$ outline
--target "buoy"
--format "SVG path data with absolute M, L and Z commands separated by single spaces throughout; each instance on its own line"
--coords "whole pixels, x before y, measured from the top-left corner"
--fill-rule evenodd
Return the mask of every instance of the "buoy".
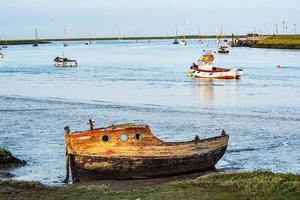
M 187 73 L 187 77 L 193 77 L 193 73 L 190 71 L 188 72 Z

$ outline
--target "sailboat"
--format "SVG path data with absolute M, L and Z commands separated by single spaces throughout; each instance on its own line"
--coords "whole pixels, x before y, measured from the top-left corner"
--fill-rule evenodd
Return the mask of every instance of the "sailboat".
M 186 29 L 185 18 L 184 21 L 184 25 L 183 23 L 184 27 L 184 33 L 183 38 L 180 42 L 180 44 L 185 46 L 186 44 L 187 46 L 186 36 L 185 35 Z
M 67 47 L 68 46 L 66 42 L 63 42 L 62 45 L 63 47 Z M 64 39 L 66 39 L 66 29 L 64 29 Z
M 222 25 L 220 28 L 220 35 L 217 35 L 216 40 L 217 43 L 220 43 L 221 41 L 221 40 L 223 29 Z
M 175 38 L 173 42 L 173 44 L 179 44 L 177 37 L 178 33 L 177 35 L 177 22 L 176 24 L 176 31 Z
M 8 47 L 7 44 L 7 40 L 5 40 L 5 44 L 1 46 L 3 47 L 1 48 L 7 48 Z
M 4 56 L 0 51 L 0 59 L 3 58 L 4 58 Z M 2 44 L 1 40 L 1 36 L 0 38 L 0 50 L 2 50 L 2 49 L 1 42 Z
M 198 35 L 198 41 L 201 45 L 203 43 L 202 38 L 201 40 L 200 30 L 199 28 Z
M 92 44 L 91 39 L 91 33 L 89 31 L 89 39 L 86 43 L 85 41 L 85 45 L 91 45 Z
M 0 50 L 3 48 L 7 48 L 7 41 L 6 39 L 4 44 L 4 42 L 2 43 L 1 41 L 1 37 L 0 39 Z M 1 42 L 2 44 L 1 46 Z
M 222 38 L 223 28 L 221 25 L 221 30 L 218 42 L 218 53 L 223 54 L 228 54 L 229 52 L 229 47 L 225 41 L 225 40 L 223 41 L 225 42 L 224 44 L 222 40 L 221 40 Z
M 37 39 L 38 41 L 37 29 L 35 29 L 35 43 L 34 41 L 33 47 L 37 47 L 38 46 L 38 42 Z

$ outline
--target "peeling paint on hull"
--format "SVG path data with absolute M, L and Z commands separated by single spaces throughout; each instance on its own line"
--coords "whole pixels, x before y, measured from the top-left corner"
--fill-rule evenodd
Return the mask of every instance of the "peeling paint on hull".
M 188 173 L 198 171 L 202 171 L 209 168 L 214 167 L 219 160 L 224 154 L 227 147 L 222 147 L 214 151 L 203 154 L 185 157 L 177 158 L 161 158 L 157 157 L 141 158 L 122 158 L 90 156 L 75 156 L 75 161 L 76 167 L 78 171 L 78 178 L 80 179 L 81 176 L 88 176 L 96 178 L 105 179 L 123 179 L 146 178 L 165 176 Z
M 208 168 L 214 167 L 224 154 L 228 144 L 229 136 L 223 130 L 220 136 L 204 139 L 200 139 L 197 135 L 193 141 L 181 142 L 165 142 L 157 138 L 146 125 L 126 124 L 122 125 L 116 125 L 105 128 L 97 129 L 93 129 L 86 131 L 69 133 L 69 128 L 66 129 L 67 178 L 69 173 L 68 170 L 70 165 L 72 179 L 78 180 L 87 176 L 94 178 L 105 179 L 122 179 L 145 178 L 168 176 L 179 174 L 184 174 L 197 171 L 201 171 Z M 125 134 L 125 141 L 121 140 Z

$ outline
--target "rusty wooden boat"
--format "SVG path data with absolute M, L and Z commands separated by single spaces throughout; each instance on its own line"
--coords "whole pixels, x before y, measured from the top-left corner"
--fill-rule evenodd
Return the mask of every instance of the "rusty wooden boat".
M 113 125 L 103 128 L 94 129 L 93 121 L 89 120 L 90 130 L 84 131 L 77 131 L 71 133 L 69 127 L 65 127 L 65 138 L 67 165 L 67 176 L 65 180 L 67 183 L 69 179 L 69 174 L 71 174 L 73 182 L 88 177 L 99 179 L 124 179 L 145 178 L 167 176 L 188 173 L 208 169 L 216 165 L 216 164 L 225 153 L 228 143 L 229 136 L 224 131 L 218 136 L 206 139 L 201 139 L 196 135 L 195 140 L 184 142 L 165 142 L 157 138 L 151 131 L 148 125 L 129 124 Z

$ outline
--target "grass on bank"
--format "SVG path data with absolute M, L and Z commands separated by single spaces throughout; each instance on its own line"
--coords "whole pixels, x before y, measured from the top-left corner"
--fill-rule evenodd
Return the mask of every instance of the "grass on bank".
M 213 174 L 192 180 L 174 182 L 153 188 L 147 188 L 139 190 L 121 191 L 110 191 L 109 186 L 103 185 L 77 184 L 68 186 L 56 187 L 45 187 L 39 183 L 33 182 L 5 181 L 0 182 L 0 199 L 70 199 L 74 200 L 81 199 L 139 199 L 164 199 L 168 200 L 179 199 L 293 199 L 300 199 L 300 176 L 291 174 L 276 174 L 269 172 L 256 171 L 256 172 L 247 173 Z
M 280 36 L 271 36 L 265 37 L 259 40 L 258 41 L 253 47 L 260 48 L 273 48 L 292 49 L 300 49 L 300 35 L 282 35 Z

